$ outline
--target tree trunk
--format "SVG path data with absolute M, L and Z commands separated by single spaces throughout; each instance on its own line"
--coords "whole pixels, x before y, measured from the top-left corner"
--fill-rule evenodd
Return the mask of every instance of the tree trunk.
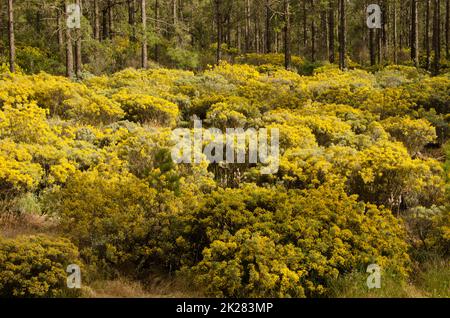
M 81 29 L 76 29 L 76 33 L 75 52 L 75 64 L 76 76 L 81 79 L 82 67 L 82 36 Z M 80 13 L 82 13 L 82 5 L 81 0 L 76 0 L 76 4 L 80 7 Z
M 3 26 L 2 28 L 3 24 L 3 1 L 0 1 L 0 39 L 3 39 Z M 3 46 L 0 46 L 0 54 L 3 54 Z
M 307 14 L 307 10 L 306 1 L 308 0 L 303 0 L 303 45 L 306 53 L 308 43 L 307 24 L 307 20 L 308 16 Z
M 398 46 L 398 41 L 397 18 L 397 2 L 398 1 L 394 0 L 393 7 L 393 54 L 394 64 L 398 64 Z
M 450 57 L 450 14 L 450 0 L 446 0 L 446 15 L 445 20 L 446 18 L 445 25 L 445 33 L 446 41 L 445 39 L 446 51 L 446 56 L 449 61 Z
M 155 6 L 154 10 L 155 18 L 155 32 L 158 36 L 159 34 L 159 12 L 160 8 L 159 5 L 159 0 L 155 0 Z M 159 62 L 159 45 L 157 42 L 155 45 L 155 61 L 158 62 Z
M 438 75 L 439 74 L 440 64 L 441 53 L 440 32 L 440 0 L 434 0 L 434 4 L 433 33 L 433 40 L 434 58 L 433 69 L 434 75 Z
M 411 37 L 410 41 L 411 53 L 411 58 L 415 66 L 418 67 L 419 65 L 419 59 L 418 44 L 419 40 L 418 33 L 418 5 L 417 0 L 411 0 Z
M 430 71 L 431 56 L 430 39 L 429 34 L 430 36 L 430 1 L 432 0 L 425 0 L 426 4 L 425 17 L 425 28 L 424 41 L 426 53 L 426 69 Z
M 346 55 L 346 6 L 345 4 L 346 0 L 339 0 L 339 13 L 340 17 L 339 34 L 339 66 L 341 70 L 347 69 L 345 53 Z
M 57 23 L 57 31 L 58 45 L 60 50 L 63 51 L 64 43 L 63 28 L 63 24 L 62 17 L 65 16 L 61 14 L 63 9 L 61 6 L 58 6 L 58 8 L 56 10 L 57 17 L 56 15 Z
M 178 23 L 178 0 L 173 0 L 172 5 L 172 12 L 173 18 L 172 16 L 173 22 L 174 29 L 175 29 Z
M 66 76 L 70 78 L 74 78 L 74 68 L 73 49 L 71 31 L 68 27 L 65 28 L 66 32 Z M 68 5 L 66 1 L 64 5 L 65 11 L 65 16 L 67 20 L 68 14 Z
M 288 69 L 291 67 L 291 45 L 290 40 L 291 42 L 290 34 L 291 30 L 290 29 L 290 1 L 288 0 L 284 0 L 284 20 L 285 24 L 284 29 L 284 40 L 285 68 Z
M 114 36 L 114 32 L 113 27 L 114 23 L 113 18 L 113 5 L 111 1 L 112 0 L 108 0 L 108 11 L 107 9 L 108 15 L 108 22 L 109 38 L 112 40 Z
M 135 6 L 136 8 L 136 1 L 134 0 L 128 0 L 128 20 L 129 24 L 131 27 L 132 31 L 131 35 L 131 39 L 132 41 L 136 41 L 136 20 L 135 16 L 136 12 Z
M 217 40 L 216 61 L 217 66 L 220 62 L 222 58 L 222 50 L 221 50 L 223 35 L 222 17 L 221 6 L 221 0 L 214 0 L 216 17 L 217 35 Z
M 380 58 L 380 65 L 382 61 L 388 57 L 388 21 L 387 17 L 389 12 L 388 11 L 388 5 L 386 1 L 387 0 L 383 0 L 381 6 L 382 14 L 382 18 L 381 22 L 382 24 L 381 33 L 381 37 Z
M 146 0 L 141 0 L 141 17 L 143 37 L 142 38 L 142 44 L 141 63 L 141 67 L 144 69 L 148 68 L 148 61 L 147 40 L 147 18 L 146 13 L 147 15 L 146 6 Z
M 98 41 L 100 40 L 100 26 L 99 7 L 99 0 L 94 0 L 94 39 Z
M 270 0 L 266 0 L 265 6 L 266 12 L 266 24 L 265 26 L 266 30 L 265 34 L 266 40 L 266 48 L 265 52 L 267 53 L 271 53 L 272 51 L 272 44 L 271 29 L 271 25 L 270 21 L 271 19 L 271 15 Z
M 329 4 L 328 13 L 328 27 L 329 41 L 328 54 L 330 63 L 335 63 L 335 12 L 334 14 L 335 9 L 334 4 L 334 0 L 330 0 Z
M 250 0 L 246 0 L 245 7 L 245 53 L 249 53 L 250 51 L 250 19 L 251 15 L 250 10 Z
M 316 58 L 316 31 L 315 18 L 313 15 L 313 18 L 311 20 L 311 61 L 314 62 L 315 62 Z M 311 0 L 311 12 L 314 13 L 314 0 Z
M 8 0 L 8 28 L 9 50 L 9 58 L 10 70 L 13 74 L 15 71 L 15 44 L 14 23 L 14 13 L 13 0 Z
M 106 39 L 110 38 L 110 33 L 108 21 L 108 11 L 109 11 L 106 7 L 102 12 L 102 40 L 106 40 Z
M 327 18 L 327 13 L 325 10 L 321 10 L 320 13 L 320 59 L 324 60 L 327 58 L 328 40 Z
M 375 30 L 371 28 L 370 30 L 369 28 L 369 44 L 370 62 L 371 66 L 374 66 L 376 63 L 376 55 L 374 42 L 375 36 Z
M 382 35 L 382 29 L 378 29 L 376 30 L 377 36 L 377 61 L 378 65 L 380 65 L 382 64 L 383 56 Z

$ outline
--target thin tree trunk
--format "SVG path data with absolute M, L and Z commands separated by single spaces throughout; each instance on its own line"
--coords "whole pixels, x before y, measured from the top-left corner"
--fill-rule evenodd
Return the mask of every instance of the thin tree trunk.
M 14 23 L 14 13 L 13 0 L 8 0 L 8 28 L 9 50 L 9 58 L 10 70 L 13 74 L 15 71 L 15 44 Z
M 175 29 L 178 23 L 178 0 L 173 0 L 172 5 L 172 13 L 173 25 Z
M 128 20 L 129 24 L 131 27 L 132 31 L 131 35 L 131 39 L 132 41 L 136 41 L 136 20 L 135 15 L 136 11 L 135 6 L 136 8 L 136 1 L 134 0 L 128 0 Z
M 81 29 L 77 28 L 76 31 L 75 53 L 75 66 L 76 76 L 81 79 L 82 71 L 82 36 Z M 82 12 L 82 5 L 81 0 L 76 0 L 76 4 L 80 7 L 80 15 Z
M 321 40 L 320 47 L 320 59 L 324 60 L 325 59 L 327 58 L 328 40 L 327 18 L 327 13 L 325 10 L 321 10 L 320 15 L 321 19 L 320 26 L 320 42 Z
M 446 0 L 446 15 L 445 20 L 446 18 L 445 25 L 445 33 L 446 41 L 445 39 L 446 51 L 446 55 L 447 59 L 450 59 L 450 0 Z
M 141 0 L 141 14 L 142 30 L 143 34 L 142 41 L 141 63 L 141 67 L 144 69 L 148 68 L 148 61 L 147 40 L 147 17 L 146 4 L 146 0 Z
M 159 0 L 155 0 L 155 6 L 154 10 L 155 18 L 155 32 L 158 36 L 159 32 L 159 11 L 160 9 L 159 4 Z M 155 61 L 158 62 L 159 62 L 159 45 L 157 42 L 155 45 Z
M 380 64 L 388 55 L 388 18 L 387 20 L 388 12 L 388 5 L 386 1 L 387 0 L 383 0 L 381 5 L 382 13 L 382 19 L 381 24 L 382 22 L 381 37 L 380 58 Z
M 216 16 L 217 36 L 217 44 L 216 57 L 216 61 L 217 65 L 219 64 L 222 58 L 222 51 L 221 49 L 223 36 L 222 31 L 222 19 L 221 4 L 221 0 L 214 0 L 215 6 Z
M 285 24 L 284 29 L 284 40 L 285 68 L 288 69 L 291 67 L 291 45 L 290 40 L 291 42 L 290 34 L 291 30 L 290 29 L 290 1 L 288 0 L 284 0 L 284 20 Z
M 3 1 L 0 1 L 0 39 L 3 39 L 3 26 L 2 28 L 3 24 Z M 3 54 L 3 46 L 0 46 L 0 54 Z
M 394 64 L 398 64 L 398 52 L 397 54 L 398 48 L 398 36 L 397 31 L 398 33 L 397 26 L 397 0 L 394 0 L 393 7 L 393 54 Z
M 250 0 L 246 0 L 245 5 L 245 53 L 249 53 L 250 51 L 250 19 L 251 15 L 250 10 Z
M 376 63 L 376 58 L 374 41 L 375 35 L 375 30 L 371 28 L 370 30 L 369 28 L 369 46 L 370 62 L 371 66 L 374 66 Z
M 430 70 L 431 57 L 430 38 L 430 1 L 432 0 L 425 0 L 426 4 L 425 17 L 425 31 L 424 38 L 426 54 L 426 70 Z
M 94 39 L 98 41 L 100 40 L 100 26 L 99 7 L 99 0 L 94 0 Z
M 418 67 L 419 65 L 419 59 L 418 44 L 419 40 L 418 33 L 418 4 L 417 0 L 411 0 L 411 38 L 410 42 L 411 52 L 411 59 L 412 59 L 415 66 Z
M 435 75 L 439 75 L 440 63 L 441 54 L 440 31 L 440 0 L 434 0 L 434 15 L 433 22 L 434 20 L 433 27 L 433 40 L 434 56 L 433 71 Z
M 315 62 L 316 58 L 316 28 L 314 16 L 312 20 L 311 18 L 311 61 L 314 62 Z M 315 13 L 314 12 L 314 0 L 311 0 L 311 12 Z
M 382 29 L 377 29 L 377 61 L 378 65 L 381 65 L 383 60 L 383 54 L 382 37 Z
M 347 69 L 346 60 L 346 9 L 345 0 L 339 0 L 339 12 L 340 16 L 339 35 L 339 65 L 341 70 Z
M 66 76 L 70 78 L 74 78 L 74 68 L 73 49 L 71 31 L 68 27 L 65 28 L 66 32 Z M 65 16 L 67 20 L 68 14 L 68 5 L 66 1 L 64 5 L 65 11 Z
M 63 27 L 63 23 L 62 19 L 63 15 L 61 13 L 63 9 L 59 5 L 58 8 L 56 10 L 57 18 L 56 16 L 57 22 L 57 29 L 58 45 L 60 50 L 63 50 L 64 44 Z
M 113 5 L 111 1 L 112 0 L 108 0 L 108 20 L 109 38 L 112 40 L 114 36 L 113 25 L 114 25 L 113 16 Z
M 308 43 L 307 24 L 307 17 L 308 17 L 307 13 L 306 2 L 308 0 L 303 0 L 303 45 L 306 53 L 306 51 Z
M 266 26 L 265 24 L 266 30 L 265 34 L 266 44 L 266 48 L 265 52 L 267 53 L 271 53 L 272 49 L 272 44 L 271 29 L 271 25 L 270 21 L 271 19 L 271 15 L 270 0 L 266 0 L 265 6 L 266 12 Z
M 334 14 L 335 9 L 334 4 L 334 0 L 330 0 L 328 11 L 328 25 L 329 43 L 328 54 L 330 63 L 335 63 L 335 12 Z

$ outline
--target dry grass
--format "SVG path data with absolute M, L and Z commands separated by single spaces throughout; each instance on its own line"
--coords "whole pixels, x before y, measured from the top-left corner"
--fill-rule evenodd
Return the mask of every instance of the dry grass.
M 89 298 L 196 298 L 201 297 L 201 294 L 195 291 L 190 290 L 185 284 L 180 281 L 173 279 L 154 278 L 145 285 L 143 283 L 132 281 L 124 278 L 120 278 L 116 280 L 98 281 L 91 283 L 89 287 L 85 287 L 83 291 L 83 296 Z
M 33 235 L 43 233 L 53 233 L 56 229 L 56 222 L 48 217 L 40 215 L 28 214 L 2 213 L 0 215 L 0 236 L 9 238 L 13 238 L 22 235 Z

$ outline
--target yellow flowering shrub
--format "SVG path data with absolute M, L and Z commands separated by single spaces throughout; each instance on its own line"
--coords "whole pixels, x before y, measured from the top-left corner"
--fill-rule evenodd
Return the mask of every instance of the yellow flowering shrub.
M 119 103 L 126 114 L 125 118 L 129 120 L 141 123 L 150 123 L 165 126 L 173 126 L 175 125 L 179 115 L 179 110 L 177 105 L 164 99 L 149 95 L 135 94 L 124 91 L 121 91 L 111 97 L 118 103 Z
M 387 132 L 396 140 L 402 142 L 407 148 L 411 155 L 415 156 L 419 152 L 428 144 L 436 140 L 436 130 L 426 119 L 419 119 L 415 120 L 408 117 L 391 117 L 381 122 Z
M 203 237 L 206 242 L 202 260 L 191 269 L 185 268 L 183 272 L 192 275 L 194 281 L 205 289 L 208 295 L 220 297 L 297 297 L 319 295 L 326 293 L 328 281 L 353 268 L 362 268 L 373 262 L 395 271 L 400 275 L 405 275 L 408 262 L 407 245 L 403 240 L 405 235 L 399 223 L 392 215 L 389 210 L 360 202 L 354 196 L 348 197 L 338 184 L 323 186 L 316 190 L 304 191 L 293 190 L 286 192 L 280 188 L 266 189 L 251 185 L 246 185 L 240 189 L 222 189 L 211 194 L 195 214 L 193 230 L 197 237 Z
M 0 183 L 2 186 L 0 192 L 7 191 L 11 189 L 18 191 L 31 190 L 35 189 L 40 182 L 44 172 L 40 165 L 32 162 L 33 157 L 26 148 L 7 139 L 0 139 Z
M 68 265 L 74 264 L 81 266 L 77 248 L 68 240 L 63 238 L 41 235 L 37 236 L 23 236 L 12 239 L 8 239 L 0 237 L 0 297 L 60 297 L 71 294 L 67 287 L 67 276 L 66 269 Z

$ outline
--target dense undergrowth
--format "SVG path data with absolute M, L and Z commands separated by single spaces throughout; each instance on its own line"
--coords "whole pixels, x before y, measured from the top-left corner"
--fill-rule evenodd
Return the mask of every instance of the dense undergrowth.
M 4 70 L 0 78 L 0 209 L 0 296 L 52 296 L 71 295 L 62 286 L 65 267 L 73 263 L 83 264 L 83 284 L 95 286 L 98 281 L 124 278 L 145 284 L 154 276 L 180 280 L 191 286 L 191 294 L 234 297 L 400 296 L 449 296 L 429 286 L 441 271 L 429 264 L 447 268 L 450 247 L 449 180 L 449 142 L 450 74 L 432 77 L 412 67 L 391 66 L 374 73 L 357 69 L 343 72 L 332 66 L 317 68 L 311 76 L 302 76 L 248 56 L 245 64 L 223 64 L 200 73 L 160 68 L 145 70 L 126 69 L 109 76 L 89 76 L 80 82 L 42 73 L 35 75 L 11 74 Z M 256 164 L 217 164 L 175 165 L 171 158 L 171 130 L 177 127 L 192 128 L 194 115 L 203 120 L 205 128 L 279 128 L 281 148 L 280 169 L 275 175 L 261 175 Z M 386 278 L 386 289 L 415 283 L 424 293 L 390 292 L 367 294 L 365 268 L 372 263 L 380 265 Z M 18 227 L 31 218 L 41 220 L 25 230 Z M 448 275 L 444 275 L 444 284 L 448 284 Z

